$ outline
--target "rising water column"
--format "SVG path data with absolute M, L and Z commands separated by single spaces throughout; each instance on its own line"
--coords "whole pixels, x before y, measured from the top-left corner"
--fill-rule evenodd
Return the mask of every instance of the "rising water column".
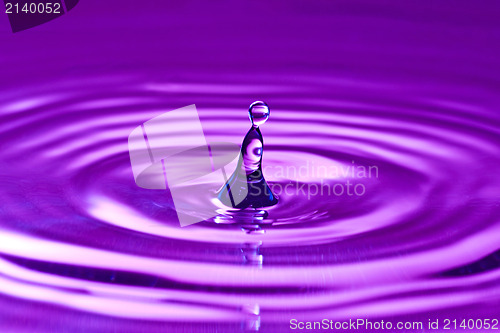
M 239 160 L 235 171 L 218 192 L 218 198 L 225 206 L 241 209 L 249 207 L 258 208 L 272 206 L 278 203 L 278 199 L 272 192 L 264 178 L 262 170 L 262 158 L 264 149 L 263 138 L 259 126 L 265 123 L 268 119 L 270 114 L 270 110 L 267 104 L 261 101 L 256 101 L 249 106 L 249 114 L 252 125 L 245 137 L 242 143 Z

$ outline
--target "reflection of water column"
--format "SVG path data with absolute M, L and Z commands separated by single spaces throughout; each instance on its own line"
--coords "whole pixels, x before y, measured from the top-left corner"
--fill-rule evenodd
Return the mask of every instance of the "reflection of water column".
M 243 260 L 244 264 L 251 265 L 255 265 L 259 267 L 260 268 L 262 268 L 263 262 L 263 255 L 260 254 L 260 248 L 262 244 L 262 240 L 254 243 L 244 243 L 241 249 L 241 251 L 243 255 Z
M 236 224 L 240 225 L 242 230 L 249 234 L 262 234 L 266 232 L 261 227 L 261 225 L 267 224 L 271 223 L 265 220 L 268 216 L 268 212 L 265 210 L 234 210 L 218 209 L 217 211 L 218 215 L 213 218 L 214 222 L 220 224 Z
M 243 243 L 241 249 L 243 264 L 257 267 L 262 270 L 264 258 L 260 251 L 260 249 L 263 243 L 260 239 L 254 242 Z M 233 213 L 233 217 L 240 215 L 239 221 L 243 222 L 241 218 L 242 212 L 246 219 L 242 219 L 248 224 L 241 225 L 241 229 L 248 234 L 252 234 L 257 235 L 265 232 L 259 224 L 255 224 L 256 221 L 262 222 L 262 221 L 267 215 L 267 211 L 252 211 L 248 212 L 241 211 Z M 256 303 L 248 303 L 242 306 L 242 312 L 246 314 L 245 321 L 242 325 L 242 330 L 251 331 L 260 331 L 260 306 Z
M 249 243 L 244 243 L 241 249 L 243 255 L 244 265 L 252 265 L 256 266 L 260 269 L 262 269 L 263 261 L 263 256 L 260 252 L 260 248 L 262 244 L 262 241 L 255 242 Z M 242 311 L 247 314 L 246 315 L 244 326 L 243 330 L 244 329 L 248 331 L 259 331 L 260 327 L 260 308 L 259 304 L 254 303 L 252 304 L 246 304 L 242 307 Z
M 247 315 L 245 321 L 242 326 L 242 330 L 251 331 L 259 331 L 260 329 L 260 306 L 257 304 L 246 304 L 242 306 L 242 312 L 246 314 Z

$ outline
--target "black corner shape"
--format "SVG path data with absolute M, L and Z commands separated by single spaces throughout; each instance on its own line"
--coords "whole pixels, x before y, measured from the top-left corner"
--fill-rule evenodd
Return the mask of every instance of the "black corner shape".
M 74 8 L 78 4 L 79 0 L 4 0 L 5 8 L 5 12 L 8 16 L 12 30 L 14 33 L 29 29 L 48 22 L 63 15 Z

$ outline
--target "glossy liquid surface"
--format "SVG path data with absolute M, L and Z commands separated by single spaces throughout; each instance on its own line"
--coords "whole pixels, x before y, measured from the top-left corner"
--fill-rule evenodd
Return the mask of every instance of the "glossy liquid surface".
M 194 3 L 120 7 L 95 1 L 82 2 L 70 15 L 21 34 L 2 34 L 2 71 L 0 101 L 0 308 L 4 319 L 0 324 L 3 331 L 131 331 L 238 331 L 289 332 L 289 319 L 308 320 L 364 318 L 391 320 L 414 320 L 498 317 L 500 208 L 499 203 L 500 125 L 498 77 L 499 45 L 498 3 L 447 5 L 392 2 L 386 6 L 360 1 L 271 4 L 256 2 L 241 5 Z M 168 192 L 139 189 L 134 183 L 127 148 L 127 136 L 136 126 L 165 111 L 196 103 L 208 140 L 239 143 L 248 129 L 248 117 L 242 109 L 258 98 L 272 106 L 272 118 L 262 127 L 265 134 L 264 174 L 274 191 L 293 183 L 274 208 L 243 214 L 222 211 L 216 219 L 180 229 Z M 348 179 L 364 195 L 310 195 L 318 185 L 345 184 Z M 358 166 L 372 167 L 372 178 L 359 173 Z M 208 203 L 215 184 L 205 184 Z M 186 16 L 195 21 L 187 29 Z M 248 16 L 256 21 L 249 27 Z

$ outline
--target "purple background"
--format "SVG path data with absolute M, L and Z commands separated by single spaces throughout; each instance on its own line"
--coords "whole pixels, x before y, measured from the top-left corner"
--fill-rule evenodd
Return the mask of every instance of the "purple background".
M 13 35 L 6 15 L 0 15 L 0 203 L 0 330 L 7 332 L 208 332 L 256 330 L 267 332 L 289 332 L 289 319 L 309 320 L 363 318 L 418 321 L 499 317 L 500 281 L 498 236 L 500 229 L 498 162 L 500 154 L 499 77 L 500 26 L 498 1 L 158 1 L 81 1 L 72 11 L 48 23 Z M 206 222 L 180 229 L 168 193 L 138 189 L 132 178 L 126 138 L 135 127 L 161 113 L 193 103 L 197 105 L 209 140 L 240 143 L 249 124 L 245 110 L 252 101 L 263 99 L 271 106 L 271 118 L 262 130 L 266 146 L 264 162 L 267 166 L 340 163 L 379 166 L 381 178 L 359 180 L 368 188 L 366 197 L 307 198 L 300 195 L 285 195 L 254 234 L 239 225 Z M 265 177 L 272 183 L 285 185 L 290 181 L 271 174 Z M 314 177 L 298 180 L 309 185 L 318 181 Z

